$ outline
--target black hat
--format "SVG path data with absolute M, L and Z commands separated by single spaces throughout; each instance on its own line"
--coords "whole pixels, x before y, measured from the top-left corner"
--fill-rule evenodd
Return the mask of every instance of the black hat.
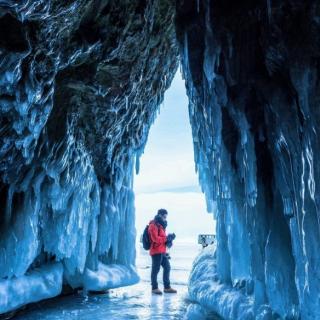
M 159 215 L 167 215 L 168 213 L 166 209 L 159 209 L 157 213 Z

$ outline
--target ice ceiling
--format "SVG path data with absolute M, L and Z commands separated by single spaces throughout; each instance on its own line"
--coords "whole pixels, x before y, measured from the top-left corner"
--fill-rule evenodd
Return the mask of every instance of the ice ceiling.
M 0 189 L 1 209 L 0 268 L 1 285 L 0 313 L 32 301 L 29 293 L 51 275 L 55 285 L 48 281 L 43 293 L 38 290 L 36 301 L 59 294 L 64 286 L 104 289 L 137 281 L 134 269 L 134 195 L 132 191 L 133 165 L 142 153 L 148 133 L 164 94 L 174 76 L 180 57 L 190 103 L 189 108 L 195 151 L 195 161 L 208 206 L 217 219 L 217 249 L 215 255 L 207 255 L 206 259 L 211 260 L 214 277 L 204 280 L 212 285 L 213 293 L 194 285 L 192 276 L 190 285 L 192 298 L 227 318 L 254 317 L 315 319 L 320 316 L 319 221 L 319 140 L 320 4 L 316 1 L 288 0 L 279 2 L 267 1 L 200 0 L 196 1 L 171 0 L 151 1 L 73 0 L 62 2 L 57 0 L 17 1 L 0 1 Z M 94 281 L 102 274 L 108 274 L 115 269 L 124 281 L 99 283 Z M 227 310 L 218 295 L 220 291 L 237 293 L 239 299 L 230 299 Z M 26 292 L 16 292 L 17 283 L 26 283 Z M 21 300 L 6 299 L 10 295 Z

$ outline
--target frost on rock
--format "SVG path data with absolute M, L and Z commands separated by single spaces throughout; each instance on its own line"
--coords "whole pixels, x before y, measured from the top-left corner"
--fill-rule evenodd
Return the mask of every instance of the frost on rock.
M 208 319 L 206 312 L 199 304 L 195 304 L 191 303 L 188 307 L 185 314 L 183 319 L 186 320 L 204 320 Z
M 134 268 L 127 267 L 120 265 L 107 265 L 99 263 L 97 272 L 87 268 L 84 273 L 84 288 L 89 291 L 97 291 L 97 290 L 101 291 L 106 290 L 111 288 L 115 288 L 123 286 L 126 286 L 137 283 L 139 281 L 139 277 Z
M 239 306 L 247 313 L 256 316 L 263 305 L 271 309 L 273 318 L 314 319 L 320 318 L 319 290 L 320 286 L 320 226 L 319 197 L 320 166 L 317 157 L 320 151 L 319 136 L 320 120 L 319 109 L 320 93 L 319 80 L 320 46 L 319 1 L 313 1 L 198 1 L 177 1 L 177 35 L 180 49 L 182 69 L 189 98 L 189 109 L 194 145 L 196 167 L 202 188 L 206 195 L 208 210 L 212 212 L 217 220 L 217 239 L 216 262 L 212 265 L 207 261 L 208 271 L 215 275 L 218 285 L 211 285 L 209 277 L 201 284 L 207 295 L 193 287 L 192 292 L 196 300 L 210 307 L 228 318 L 237 319 L 231 315 L 240 316 Z M 239 293 L 233 300 L 230 296 L 218 297 L 227 287 Z M 224 311 L 222 307 L 223 298 L 228 305 L 229 311 Z M 201 259 L 213 260 L 212 256 L 205 256 Z M 195 265 L 193 278 L 199 266 Z
M 85 0 L 61 1 L 54 0 L 20 1 L 0 1 L 0 207 L 0 280 L 13 283 L 49 262 L 59 261 L 63 267 L 65 283 L 75 287 L 82 287 L 84 270 L 98 272 L 101 265 L 120 265 L 132 271 L 132 281 L 127 278 L 126 284 L 138 280 L 133 269 L 135 259 L 134 197 L 132 186 L 134 161 L 142 154 L 149 130 L 163 99 L 164 92 L 169 86 L 177 68 L 177 53 L 173 20 L 175 10 L 172 1 L 89 1 Z M 0 305 L 0 313 L 16 307 L 11 300 Z M 31 281 L 29 290 L 35 290 Z
M 234 287 L 219 281 L 219 275 L 217 269 L 216 253 L 215 248 L 211 246 L 204 249 L 202 253 L 197 258 L 194 263 L 189 280 L 189 294 L 191 301 L 197 301 L 208 310 L 214 311 L 216 312 L 225 319 L 255 319 L 253 306 L 253 299 L 246 296 L 246 288 L 245 283 L 239 283 Z M 261 314 L 259 309 L 258 318 L 262 315 L 267 313 L 263 309 Z M 271 314 L 270 309 L 268 311 L 269 315 Z
M 17 308 L 28 303 L 36 302 L 45 299 L 57 296 L 61 292 L 63 279 L 63 269 L 62 264 L 60 262 L 43 265 L 41 268 L 36 268 L 20 277 L 8 280 L 0 280 L 0 308 L 1 312 L 6 312 Z

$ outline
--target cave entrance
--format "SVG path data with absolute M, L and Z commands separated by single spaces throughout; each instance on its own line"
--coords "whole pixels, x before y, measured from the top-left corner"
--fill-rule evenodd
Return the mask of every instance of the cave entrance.
M 200 188 L 195 170 L 191 127 L 189 122 L 188 103 L 184 81 L 179 70 L 177 71 L 170 87 L 165 93 L 164 102 L 160 109 L 160 113 L 151 127 L 145 150 L 140 161 L 140 172 L 135 177 L 134 183 L 136 214 L 136 224 L 138 239 L 148 221 L 152 219 L 158 208 L 164 208 L 168 210 L 168 232 L 175 232 L 181 240 L 186 241 L 197 242 L 197 236 L 201 233 L 214 233 L 215 227 L 212 214 L 208 214 L 206 210 L 205 197 Z
M 136 247 L 137 255 L 136 264 L 141 279 L 140 286 L 144 285 L 146 290 L 150 291 L 150 274 L 151 260 L 148 252 L 143 249 L 140 238 L 146 225 L 154 216 L 159 208 L 165 208 L 168 212 L 168 224 L 167 233 L 175 232 L 177 237 L 172 247 L 169 251 L 171 258 L 171 285 L 181 293 L 186 292 L 188 279 L 194 259 L 202 248 L 198 243 L 198 234 L 215 234 L 215 223 L 212 214 L 207 213 L 206 208 L 205 196 L 201 191 L 195 171 L 192 135 L 188 111 L 188 101 L 184 81 L 179 70 L 175 76 L 170 87 L 165 93 L 164 102 L 160 109 L 160 113 L 151 128 L 145 150 L 140 162 L 140 172 L 135 177 L 134 185 L 135 197 L 137 241 Z M 159 310 L 159 303 L 155 301 L 151 302 L 151 311 L 154 307 L 158 309 L 157 314 L 167 314 L 167 312 L 175 312 L 174 308 L 183 305 L 183 301 L 178 301 L 183 295 L 179 294 L 173 300 L 171 299 L 161 306 L 165 310 Z M 159 288 L 162 288 L 162 269 L 158 276 Z

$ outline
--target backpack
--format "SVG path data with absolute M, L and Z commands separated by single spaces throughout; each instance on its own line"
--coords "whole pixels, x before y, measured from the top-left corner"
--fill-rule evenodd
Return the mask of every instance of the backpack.
M 151 242 L 149 237 L 148 230 L 149 225 L 147 225 L 144 230 L 142 237 L 142 241 L 143 247 L 145 250 L 149 250 L 151 246 Z
M 145 250 L 150 250 L 151 246 L 151 241 L 149 236 L 148 229 L 149 225 L 147 225 L 144 230 L 142 237 L 142 241 L 143 247 Z M 160 231 L 158 227 L 158 233 L 159 235 L 159 231 Z

